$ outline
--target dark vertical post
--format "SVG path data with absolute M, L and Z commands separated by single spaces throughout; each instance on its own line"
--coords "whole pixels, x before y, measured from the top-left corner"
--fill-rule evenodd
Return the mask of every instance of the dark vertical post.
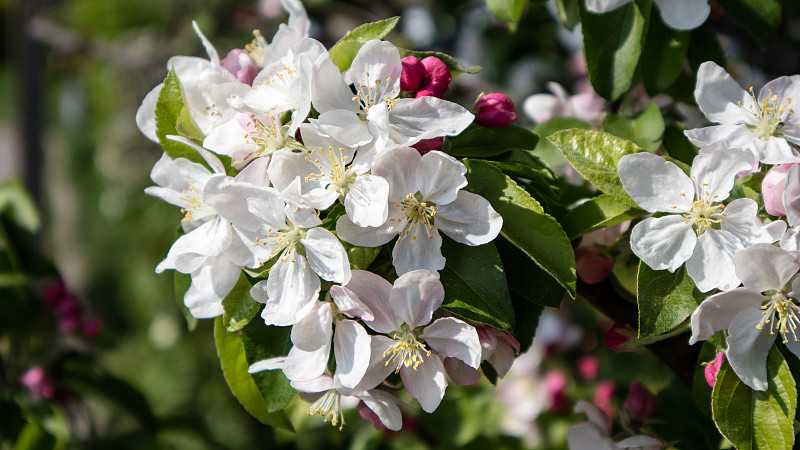
M 18 98 L 19 103 L 22 158 L 22 171 L 25 183 L 38 206 L 42 205 L 42 196 L 41 176 L 43 161 L 42 126 L 44 119 L 42 112 L 41 57 L 41 46 L 35 39 L 31 30 L 31 20 L 37 12 L 39 0 L 16 0 L 15 20 L 13 25 L 16 29 L 16 38 L 12 35 L 11 40 L 16 43 L 14 50 L 20 88 Z

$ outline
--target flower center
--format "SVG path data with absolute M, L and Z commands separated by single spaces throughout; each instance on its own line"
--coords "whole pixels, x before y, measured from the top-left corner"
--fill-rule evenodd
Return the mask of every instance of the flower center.
M 363 83 L 359 84 L 356 91 L 356 95 L 352 97 L 352 101 L 358 103 L 364 112 L 368 111 L 370 107 L 382 102 L 386 103 L 390 111 L 396 104 L 395 98 L 399 94 L 393 89 L 387 94 L 381 87 L 382 79 L 373 79 L 373 87 L 368 80 L 367 85 Z M 387 77 L 386 82 L 387 84 L 391 83 L 392 77 Z M 369 72 L 365 72 L 366 79 L 370 79 Z
M 195 188 L 191 182 L 187 182 L 188 188 L 182 191 L 181 198 L 185 204 L 181 211 L 185 215 L 181 222 L 188 222 L 214 214 L 213 208 L 205 204 L 202 196 L 197 195 Z
M 764 295 L 765 300 L 761 308 L 763 311 L 761 321 L 756 326 L 760 331 L 767 324 L 771 335 L 774 335 L 776 330 L 783 336 L 783 344 L 787 343 L 790 335 L 795 342 L 800 342 L 797 335 L 797 331 L 800 320 L 797 315 L 800 314 L 800 307 L 795 303 L 793 298 L 787 297 L 783 291 L 766 291 Z
M 328 390 L 315 402 L 310 406 L 307 412 L 308 415 L 313 415 L 318 414 L 324 417 L 323 422 L 327 423 L 330 419 L 330 424 L 333 426 L 339 426 L 340 432 L 345 424 L 343 412 L 340 405 L 340 400 L 341 396 L 336 390 Z
M 313 172 L 304 178 L 306 182 L 312 181 L 321 182 L 331 188 L 343 195 L 345 195 L 349 189 L 349 185 L 355 180 L 356 174 L 347 170 L 347 162 L 350 156 L 346 154 L 343 148 L 334 149 L 334 146 L 329 146 L 327 150 L 321 147 L 317 149 L 310 150 L 305 158 L 306 161 L 311 162 L 318 167 L 319 172 Z
M 723 211 L 725 206 L 720 203 L 713 204 L 718 197 L 717 195 L 712 196 L 707 190 L 708 186 L 707 182 L 700 185 L 696 185 L 696 196 L 699 200 L 694 201 L 690 210 L 681 215 L 686 219 L 685 224 L 692 223 L 698 237 L 706 228 L 719 227 L 725 214 Z M 685 198 L 685 194 L 680 195 Z M 671 207 L 677 209 L 678 206 Z
M 302 248 L 301 239 L 305 238 L 307 231 L 292 225 L 292 228 L 287 230 L 278 230 L 268 229 L 266 235 L 256 237 L 254 245 L 274 246 L 270 254 L 270 259 L 278 253 L 281 253 L 281 262 L 289 261 L 295 263 L 295 255 L 298 250 Z
M 396 368 L 395 373 L 399 372 L 401 367 L 412 367 L 415 371 L 423 362 L 422 352 L 425 352 L 426 356 L 430 356 L 431 351 L 426 348 L 424 344 L 419 341 L 415 332 L 405 323 L 401 326 L 401 330 L 393 333 L 392 337 L 397 341 L 394 345 L 383 353 L 383 357 L 387 359 L 385 365 L 396 364 Z
M 260 147 L 252 156 L 267 156 L 284 147 L 286 139 L 283 132 L 285 127 L 271 115 L 269 115 L 269 123 L 267 124 L 258 119 L 252 114 L 249 120 L 243 124 L 243 127 L 247 132 L 244 139 Z M 273 111 L 277 108 L 273 107 Z
M 784 120 L 790 115 L 794 113 L 793 109 L 789 107 L 793 99 L 787 98 L 785 103 L 778 103 L 779 99 L 777 95 L 773 94 L 772 89 L 768 90 L 769 95 L 759 102 L 755 97 L 753 87 L 748 88 L 754 104 L 748 105 L 747 111 L 756 118 L 758 125 L 752 125 L 748 126 L 751 130 L 758 135 L 760 139 L 767 140 L 774 136 L 777 137 L 782 136 L 782 129 L 784 125 Z M 756 104 L 757 110 L 752 106 Z M 738 104 L 742 106 L 741 100 Z
M 400 208 L 401 212 L 405 215 L 408 224 L 400 232 L 400 238 L 398 244 L 403 238 L 409 234 L 411 228 L 415 226 L 419 223 L 425 226 L 428 239 L 432 239 L 431 231 L 435 230 L 432 223 L 436 212 L 435 204 L 424 201 L 421 194 L 418 191 L 416 194 L 410 193 L 399 203 L 394 204 L 395 208 Z M 412 235 L 411 240 L 416 240 L 416 235 Z

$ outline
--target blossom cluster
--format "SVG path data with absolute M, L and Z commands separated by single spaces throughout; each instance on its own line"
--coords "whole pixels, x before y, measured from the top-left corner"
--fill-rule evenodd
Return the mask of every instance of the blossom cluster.
M 690 344 L 708 339 L 718 331 L 727 330 L 727 359 L 738 377 L 751 388 L 764 391 L 768 388 L 766 360 L 777 334 L 789 350 L 800 356 L 798 295 L 800 291 L 797 228 L 800 221 L 800 174 L 795 163 L 800 161 L 800 123 L 793 109 L 792 100 L 800 98 L 800 76 L 780 77 L 766 84 L 757 95 L 752 87 L 745 90 L 722 68 L 711 61 L 700 65 L 695 96 L 700 109 L 715 125 L 685 131 L 685 136 L 700 149 L 687 173 L 676 164 L 658 155 L 645 152 L 626 155 L 619 161 L 618 172 L 622 185 L 637 205 L 653 215 L 634 226 L 630 238 L 631 250 L 652 269 L 674 272 L 683 265 L 699 291 L 712 293 L 692 314 Z M 760 195 L 732 194 L 737 179 L 759 172 L 765 166 L 772 166 L 763 178 Z
M 193 158 L 165 153 L 152 169 L 151 178 L 157 184 L 145 191 L 182 209 L 181 234 L 155 271 L 171 269 L 192 277 L 183 301 L 195 318 L 213 318 L 225 313 L 224 300 L 245 273 L 252 284 L 250 297 L 263 305 L 261 313 L 265 326 L 291 326 L 292 347 L 288 355 L 254 363 L 250 372 L 281 369 L 296 390 L 312 403 L 308 413 L 319 413 L 334 425 L 342 425 L 341 397 L 353 397 L 363 402 L 387 429 L 401 428 L 400 400 L 382 385 L 392 373 L 398 373 L 406 389 L 428 413 L 436 410 L 447 387 L 446 372 L 457 383 L 477 382 L 480 364 L 487 360 L 502 377 L 508 370 L 520 346 L 510 334 L 453 317 L 440 308 L 446 293 L 437 273 L 445 267 L 441 233 L 461 245 L 478 246 L 494 240 L 504 221 L 485 198 L 467 191 L 466 165 L 429 144 L 460 133 L 473 122 L 474 114 L 458 104 L 442 99 L 452 77 L 446 65 L 438 58 L 402 58 L 393 43 L 372 39 L 362 44 L 347 70 L 341 72 L 322 43 L 308 37 L 309 21 L 299 0 L 281 1 L 290 16 L 268 43 L 258 32 L 252 44 L 221 57 L 195 24 L 209 59 L 184 56 L 171 57 L 167 66 L 182 88 L 184 109 L 194 133 L 164 133 L 159 112 L 167 82 L 148 93 L 135 118 L 142 133 L 165 148 L 176 145 Z M 391 268 L 375 273 L 352 266 L 348 251 L 355 247 L 376 248 L 391 248 Z M 514 118 L 492 116 L 505 108 L 489 105 L 488 124 Z

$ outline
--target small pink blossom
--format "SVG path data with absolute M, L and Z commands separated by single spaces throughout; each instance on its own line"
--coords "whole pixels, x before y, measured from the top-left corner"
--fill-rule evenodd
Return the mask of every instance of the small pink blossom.
M 641 421 L 645 421 L 653 415 L 656 405 L 656 396 L 641 383 L 635 380 L 629 387 L 629 392 L 624 403 L 624 407 L 637 419 Z
M 611 404 L 616 387 L 613 381 L 605 380 L 597 383 L 594 390 L 593 402 L 596 406 L 604 411 L 608 416 L 612 418 L 615 416 L 615 412 Z
M 786 214 L 783 198 L 786 183 L 787 173 L 793 164 L 782 164 L 773 166 L 765 175 L 762 182 L 762 187 L 761 191 L 763 196 L 765 208 L 768 214 L 775 216 L 785 216 Z
M 55 385 L 40 366 L 34 366 L 29 369 L 20 376 L 20 382 L 28 391 L 32 396 L 50 400 L 55 399 L 56 391 Z
M 478 100 L 473 110 L 476 111 L 475 123 L 488 128 L 505 128 L 517 119 L 517 115 L 514 111 L 514 104 L 508 96 L 500 93 L 492 93 L 483 96 Z
M 705 379 L 709 386 L 713 388 L 716 382 L 718 373 L 725 358 L 725 352 L 719 352 L 716 356 L 714 361 L 710 363 L 704 363 L 705 366 L 704 371 Z
M 599 367 L 599 363 L 597 358 L 591 355 L 586 355 L 581 357 L 578 361 L 577 369 L 579 374 L 584 380 L 589 381 L 594 380 L 597 376 Z
M 554 412 L 564 412 L 567 408 L 567 404 L 566 391 L 568 380 L 565 374 L 560 371 L 552 371 L 546 375 L 543 382 L 549 398 L 550 400 L 550 410 Z
M 220 61 L 221 66 L 237 78 L 237 80 L 245 84 L 251 85 L 253 81 L 259 72 L 259 68 L 257 62 L 246 52 L 240 49 L 232 49 L 225 58 Z

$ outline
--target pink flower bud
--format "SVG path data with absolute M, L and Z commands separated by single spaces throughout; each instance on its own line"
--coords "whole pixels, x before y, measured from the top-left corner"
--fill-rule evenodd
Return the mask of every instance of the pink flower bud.
M 476 113 L 475 122 L 479 125 L 489 128 L 505 128 L 518 118 L 514 111 L 514 107 L 513 103 L 508 96 L 500 93 L 492 93 L 484 96 L 479 99 L 473 109 Z
M 67 293 L 65 285 L 63 280 L 59 279 L 52 283 L 45 286 L 42 293 L 45 302 L 52 307 L 56 307 L 60 303 L 62 299 Z
M 606 257 L 598 247 L 592 246 L 580 246 L 574 249 L 577 273 L 581 280 L 587 284 L 595 284 L 600 282 L 610 275 L 614 265 L 612 261 Z
M 615 388 L 614 382 L 609 380 L 599 382 L 594 388 L 593 402 L 596 406 L 604 411 L 612 420 L 616 414 L 611 404 Z
M 232 49 L 225 58 L 220 61 L 221 66 L 227 70 L 236 77 L 237 80 L 245 84 L 251 85 L 260 70 L 256 61 L 246 52 L 240 49 Z
M 422 155 L 430 151 L 437 150 L 441 150 L 444 141 L 444 137 L 436 137 L 438 138 L 425 139 L 421 140 L 415 144 L 411 146 L 417 150 Z
M 419 98 L 425 96 L 430 96 L 441 98 L 449 88 L 449 84 L 452 79 L 452 75 L 446 65 L 442 61 L 435 57 L 426 57 L 421 61 L 412 55 L 401 59 L 402 69 L 400 83 L 401 91 L 404 92 L 414 94 L 415 98 Z
M 716 356 L 714 361 L 709 363 L 704 363 L 705 366 L 704 371 L 705 378 L 709 386 L 713 388 L 716 382 L 718 373 L 725 358 L 725 353 L 719 352 Z
M 400 87 L 402 92 L 408 92 L 413 93 L 420 89 L 422 81 L 426 75 L 426 71 L 425 67 L 419 59 L 413 56 L 409 56 L 401 59 L 402 68 L 400 80 Z
M 579 359 L 577 368 L 579 374 L 584 380 L 589 381 L 594 380 L 597 376 L 599 365 L 598 359 L 596 357 L 589 355 L 585 355 Z
M 568 380 L 565 374 L 560 371 L 553 371 L 546 375 L 543 381 L 546 391 L 550 400 L 550 411 L 557 412 L 564 412 L 567 408 L 566 388 Z
M 619 352 L 627 353 L 632 352 L 635 347 L 635 343 L 632 343 L 632 338 L 635 332 L 623 324 L 615 323 L 605 334 L 603 343 L 606 347 Z
M 38 366 L 34 366 L 29 369 L 20 376 L 20 382 L 28 391 L 31 395 L 49 400 L 55 399 L 56 393 L 56 389 L 53 383 L 42 368 Z
M 83 322 L 81 329 L 81 333 L 84 338 L 88 339 L 92 339 L 98 335 L 102 331 L 103 327 L 103 323 L 99 318 L 92 317 L 87 320 Z
M 765 175 L 762 181 L 762 192 L 765 208 L 768 214 L 775 216 L 786 216 L 785 207 L 783 201 L 783 196 L 785 189 L 786 179 L 788 170 L 794 164 L 783 164 L 773 166 Z
M 654 412 L 656 405 L 656 398 L 654 394 L 645 387 L 642 383 L 635 381 L 629 387 L 629 392 L 624 404 L 624 406 L 637 420 L 644 421 L 650 418 Z

